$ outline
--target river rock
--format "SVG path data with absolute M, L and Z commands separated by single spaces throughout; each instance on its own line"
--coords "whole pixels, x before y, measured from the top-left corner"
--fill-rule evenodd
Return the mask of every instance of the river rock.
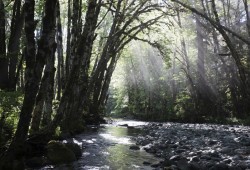
M 31 168 L 36 168 L 41 167 L 47 164 L 47 159 L 44 157 L 34 157 L 26 160 L 26 165 Z
M 235 166 L 231 167 L 229 167 L 228 170 L 243 170 L 239 167 Z M 247 169 L 246 168 L 246 170 L 247 170 Z
M 200 160 L 198 156 L 194 156 L 190 158 L 190 161 L 197 162 Z
M 73 151 L 65 146 L 65 145 L 58 141 L 50 141 L 47 145 L 47 156 L 49 160 L 52 164 L 56 164 L 69 163 L 71 162 L 76 161 L 76 157 Z
M 146 161 L 145 162 L 144 160 L 143 165 L 151 165 L 151 163 Z
M 182 159 L 180 155 L 175 155 L 173 156 L 168 160 L 173 161 L 178 161 Z
M 142 146 L 147 152 L 152 153 L 156 156 L 159 156 L 165 160 L 169 160 L 173 164 L 162 166 L 165 168 L 170 168 L 174 163 L 175 165 L 183 158 L 188 158 L 188 165 L 194 167 L 190 168 L 196 170 L 219 169 L 227 169 L 238 168 L 245 169 L 250 167 L 247 161 L 250 157 L 250 128 L 246 126 L 235 126 L 204 124 L 193 124 L 173 123 L 169 122 L 161 125 L 157 123 L 150 123 L 142 127 L 145 135 L 142 135 L 136 139 L 135 138 L 137 144 Z
M 201 170 L 202 169 L 200 165 L 196 162 L 190 162 L 189 164 L 189 168 L 192 170 Z
M 228 166 L 224 163 L 220 163 L 218 164 L 217 164 L 213 166 L 210 168 L 208 169 L 211 170 L 228 170 Z
M 64 144 L 66 145 L 65 146 L 72 151 L 73 151 L 74 155 L 75 153 L 76 158 L 80 158 L 82 155 L 82 151 L 81 147 L 77 144 L 73 142 L 69 142 Z
M 152 164 L 151 166 L 152 168 L 156 168 L 160 167 L 160 164 L 158 163 L 156 164 Z
M 129 149 L 134 150 L 140 150 L 140 147 L 136 145 L 131 145 L 129 148 Z
M 232 155 L 231 154 L 233 153 L 233 149 L 228 147 L 223 147 L 220 152 L 224 154 Z
M 177 167 L 181 170 L 191 170 L 188 163 L 185 159 L 180 159 L 182 160 L 177 161 Z

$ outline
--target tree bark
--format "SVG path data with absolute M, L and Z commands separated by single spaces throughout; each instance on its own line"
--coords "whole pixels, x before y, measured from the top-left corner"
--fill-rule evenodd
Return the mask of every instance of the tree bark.
M 18 60 L 18 56 L 20 52 L 20 43 L 21 33 L 23 28 L 24 20 L 24 11 L 21 6 L 21 0 L 15 0 L 13 7 L 12 19 L 11 24 L 11 31 L 9 40 L 8 49 L 7 58 L 9 58 L 9 90 L 16 90 L 16 76 L 17 76 L 16 72 Z
M 55 56 L 53 56 L 49 59 L 48 60 L 48 78 L 47 92 L 45 97 L 44 108 L 43 116 L 42 121 L 42 126 L 44 127 L 51 123 L 53 108 L 53 104 L 52 104 L 54 96 L 54 84 L 55 70 L 56 70 L 54 66 L 55 58 Z
M 5 10 L 3 0 L 0 0 L 0 43 L 1 41 L 0 46 L 0 89 L 6 89 L 8 86 L 8 60 L 6 56 L 6 37 L 5 33 L 6 31 L 5 26 L 6 28 L 5 17 Z
M 245 9 L 246 17 L 246 24 L 248 36 L 250 39 L 250 16 L 249 7 L 248 0 L 243 0 Z M 248 48 L 247 51 L 248 49 L 247 58 L 247 81 L 249 85 L 250 83 L 250 44 L 248 44 Z M 249 91 L 250 89 L 250 88 L 248 89 Z M 249 93 L 250 95 L 250 92 Z
M 53 133 L 58 125 L 63 119 L 62 128 L 67 132 L 74 132 L 75 130 L 79 130 L 77 126 L 82 126 L 82 110 L 79 110 L 79 104 L 81 100 L 86 100 L 82 97 L 84 96 L 79 89 L 82 88 L 84 89 L 83 91 L 85 92 L 85 83 L 88 83 L 79 81 L 79 77 L 81 80 L 85 74 L 78 75 L 82 70 L 82 69 L 86 70 L 87 64 L 89 63 L 91 55 L 93 43 L 95 38 L 95 32 L 98 18 L 101 6 L 101 0 L 92 0 L 88 2 L 88 7 L 85 19 L 85 22 L 82 35 L 80 36 L 78 45 L 77 47 L 76 56 L 74 59 L 73 65 L 65 90 L 61 99 L 57 113 L 51 124 L 48 126 L 47 131 Z M 78 111 L 80 112 L 73 112 Z
M 61 99 L 61 95 L 63 84 L 65 80 L 64 74 L 65 75 L 64 71 L 64 67 L 63 52 L 62 29 L 60 11 L 60 5 L 58 2 L 57 13 L 57 32 L 56 36 L 57 42 L 57 56 L 58 60 L 57 67 L 57 95 L 56 99 L 59 100 Z
M 35 57 L 35 46 L 34 33 L 35 29 L 34 14 L 34 8 L 35 4 L 34 0 L 26 0 L 25 3 L 25 10 L 26 14 L 25 21 L 26 21 L 25 26 L 25 30 L 27 42 L 26 59 L 26 77 L 27 79 L 25 89 L 25 95 L 18 125 L 15 135 L 7 151 L 4 156 L 0 162 L 0 169 L 14 169 L 16 168 L 14 164 L 15 160 L 16 159 L 20 160 L 24 151 L 24 142 L 27 137 L 28 129 L 30 121 L 32 111 L 35 97 L 34 91 L 31 89 L 35 88 L 34 75 L 33 69 L 34 69 L 35 60 L 34 55 Z
M 70 73 L 70 66 L 71 50 L 71 28 L 70 30 L 71 26 L 71 0 L 68 0 L 68 16 L 67 31 L 67 40 L 66 55 L 65 73 L 65 80 L 66 78 L 65 82 L 66 84 L 66 79 L 67 81 Z
M 30 131 L 32 135 L 32 133 L 36 133 L 39 131 L 42 117 L 50 117 L 48 116 L 42 116 L 45 115 L 51 115 L 52 109 L 53 92 L 54 82 L 54 72 L 55 74 L 54 64 L 55 56 L 54 58 L 54 53 L 53 51 L 50 57 L 46 59 L 46 66 L 44 72 L 44 74 L 42 78 L 41 83 L 38 94 L 36 98 L 36 104 L 34 109 L 33 114 Z M 43 123 L 43 125 L 47 125 L 47 123 Z M 51 97 L 51 93 L 52 95 L 52 100 Z M 53 81 L 50 80 L 52 79 Z M 43 121 L 46 122 L 48 121 Z
M 50 57 L 50 55 L 54 52 L 55 44 L 54 40 L 55 38 L 55 19 L 56 17 L 55 12 L 57 0 L 47 0 L 45 4 L 45 16 L 43 19 L 43 27 L 41 39 L 39 40 L 38 47 L 38 52 L 36 56 L 36 50 L 35 37 L 34 33 L 36 25 L 34 19 L 34 14 L 35 0 L 25 0 L 25 23 L 26 43 L 27 41 L 26 49 L 26 75 L 25 94 L 23 104 L 20 115 L 20 118 L 18 123 L 16 132 L 7 152 L 3 158 L 0 162 L 2 163 L 0 167 L 4 167 L 1 169 L 15 169 L 14 164 L 15 160 L 21 160 L 25 151 L 25 141 L 27 138 L 30 123 L 33 109 L 35 102 L 35 98 L 38 91 L 44 65 L 46 57 Z

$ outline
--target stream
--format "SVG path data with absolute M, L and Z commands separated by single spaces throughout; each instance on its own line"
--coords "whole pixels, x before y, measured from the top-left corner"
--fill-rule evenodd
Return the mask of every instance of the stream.
M 151 122 L 151 123 L 136 121 L 115 120 L 112 123 L 98 126 L 89 126 L 85 133 L 76 136 L 66 141 L 71 142 L 73 141 L 83 147 L 82 157 L 74 163 L 54 166 L 47 166 L 39 170 L 55 169 L 60 170 L 82 170 L 107 170 L 141 170 L 139 169 L 148 170 L 166 168 L 170 170 L 250 170 L 250 126 L 232 125 L 198 124 L 172 123 L 172 122 L 161 123 Z
M 107 170 L 105 169 L 117 170 L 122 169 L 120 170 L 132 169 L 134 170 L 139 169 L 148 170 L 155 169 L 150 166 L 145 164 L 151 164 L 151 165 L 159 163 L 161 159 L 155 157 L 151 154 L 142 149 L 136 150 L 130 149 L 130 146 L 134 146 L 135 142 L 132 138 L 139 135 L 143 135 L 143 130 L 139 127 L 147 124 L 146 122 L 134 121 L 126 121 L 120 120 L 114 122 L 110 124 L 105 124 L 98 126 L 90 126 L 86 132 L 76 136 L 72 139 L 69 139 L 82 146 L 83 150 L 82 157 L 77 161 L 73 163 L 56 166 L 50 165 L 45 167 L 39 170 L 55 169 L 60 170 L 68 169 L 71 170 L 79 169 L 88 170 Z

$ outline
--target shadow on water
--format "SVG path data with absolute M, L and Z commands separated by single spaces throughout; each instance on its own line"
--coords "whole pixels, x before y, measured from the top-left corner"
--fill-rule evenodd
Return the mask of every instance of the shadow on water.
M 94 127 L 96 126 L 89 127 L 88 132 L 77 136 L 73 140 L 78 144 L 82 145 L 83 150 L 82 157 L 78 161 L 71 164 L 58 166 L 48 166 L 41 169 L 56 169 L 61 170 L 66 169 L 73 170 L 77 169 L 96 170 L 107 170 L 105 169 L 118 170 L 137 169 L 150 170 L 154 168 L 144 165 L 143 162 L 148 162 L 152 164 L 158 163 L 161 159 L 156 158 L 152 155 L 148 153 L 143 150 L 133 150 L 129 149 L 130 145 L 134 145 L 133 137 L 143 133 L 143 131 L 141 128 L 135 127 L 146 123 L 141 122 L 129 121 L 120 121 L 112 124 L 107 125 L 103 125 L 99 127 Z M 123 124 L 127 126 L 118 126 Z

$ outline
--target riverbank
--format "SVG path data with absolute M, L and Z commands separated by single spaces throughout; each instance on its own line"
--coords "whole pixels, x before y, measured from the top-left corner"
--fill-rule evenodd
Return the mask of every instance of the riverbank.
M 144 133 L 135 137 L 136 145 L 142 149 L 159 157 L 165 160 L 159 164 L 158 168 L 189 170 L 205 170 L 209 169 L 214 170 L 241 170 L 250 169 L 250 129 L 248 126 L 230 125 L 220 125 L 198 124 L 165 123 L 149 123 L 136 128 L 143 128 Z

